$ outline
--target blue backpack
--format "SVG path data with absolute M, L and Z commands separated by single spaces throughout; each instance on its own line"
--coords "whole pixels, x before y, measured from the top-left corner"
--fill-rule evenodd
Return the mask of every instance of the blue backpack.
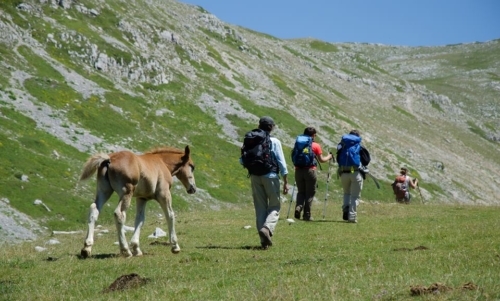
M 337 161 L 340 166 L 355 166 L 357 167 L 361 165 L 360 150 L 361 152 L 361 137 L 352 134 L 349 134 L 342 136 L 341 142 L 337 145 Z
M 294 147 L 292 151 L 291 158 L 294 166 L 299 167 L 310 167 L 316 165 L 315 159 L 315 155 L 312 149 L 312 145 L 313 139 L 311 136 L 303 135 L 299 135 L 296 139 Z

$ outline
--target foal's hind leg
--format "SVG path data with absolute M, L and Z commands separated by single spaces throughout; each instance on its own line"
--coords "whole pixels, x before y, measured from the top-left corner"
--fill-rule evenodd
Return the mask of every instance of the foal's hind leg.
M 139 243 L 141 227 L 143 226 L 145 219 L 145 210 L 147 199 L 140 198 L 136 198 L 136 212 L 135 227 L 133 235 L 131 239 L 130 246 L 132 250 L 132 254 L 135 256 L 142 256 L 143 254 L 141 250 L 140 249 Z
M 172 253 L 176 254 L 180 252 L 180 247 L 178 244 L 175 228 L 175 215 L 171 205 L 172 201 L 171 192 L 168 190 L 161 195 L 156 198 L 162 208 L 164 212 L 167 222 Z
M 98 220 L 99 212 L 101 211 L 102 207 L 110 197 L 112 195 L 113 191 L 106 178 L 99 176 L 97 182 L 97 189 L 95 201 L 91 204 L 88 216 L 88 229 L 86 237 L 84 242 L 84 246 L 81 251 L 81 255 L 83 258 L 87 258 L 91 256 L 92 247 L 94 243 L 93 235 L 94 235 L 95 222 Z
M 115 223 L 116 225 L 121 255 L 128 257 L 133 256 L 130 250 L 126 239 L 124 226 L 126 221 L 126 210 L 129 208 L 133 194 L 134 188 L 133 184 L 127 183 L 129 184 L 125 184 L 120 193 L 120 199 L 117 207 L 114 212 Z

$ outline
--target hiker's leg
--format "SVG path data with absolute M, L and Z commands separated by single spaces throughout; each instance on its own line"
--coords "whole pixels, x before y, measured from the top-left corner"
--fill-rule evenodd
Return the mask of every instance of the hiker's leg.
M 311 216 L 311 212 L 312 202 L 313 202 L 316 191 L 317 179 L 317 173 L 315 169 L 306 169 L 307 173 L 305 174 L 306 192 L 306 197 L 304 205 L 304 220 L 309 220 Z
M 262 228 L 265 222 L 267 215 L 268 202 L 266 192 L 262 181 L 266 179 L 262 176 L 258 176 L 252 175 L 250 177 L 251 180 L 252 194 L 254 206 L 256 218 L 256 225 L 257 231 Z
M 405 204 L 409 204 L 411 199 L 411 196 L 409 192 L 407 191 L 405 195 L 405 196 L 404 200 Z
M 351 194 L 350 195 L 349 216 L 349 220 L 356 220 L 357 216 L 357 202 L 360 198 L 360 196 L 363 184 L 363 179 L 361 174 L 357 171 L 353 172 L 355 173 L 350 173 L 351 184 L 350 189 Z
M 303 210 L 305 201 L 306 199 L 306 188 L 305 169 L 296 169 L 295 174 L 296 188 L 297 186 L 296 206 L 295 211 L 299 213 L 299 217 L 297 218 L 300 218 L 300 212 Z
M 263 226 L 269 229 L 271 236 L 272 236 L 275 230 L 279 217 L 281 203 L 280 202 L 280 183 L 279 178 L 264 178 L 262 179 L 265 191 L 268 197 L 269 203 L 267 208 L 266 217 Z
M 341 176 L 341 182 L 343 190 L 343 204 L 342 206 L 343 210 L 347 210 L 347 209 L 350 205 L 351 186 L 351 182 L 350 173 L 342 173 Z

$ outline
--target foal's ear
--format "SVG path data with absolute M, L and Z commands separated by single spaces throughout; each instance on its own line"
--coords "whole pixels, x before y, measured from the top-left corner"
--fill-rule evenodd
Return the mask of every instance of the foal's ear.
M 185 149 L 185 153 L 183 157 L 182 156 L 183 160 L 184 161 L 185 161 L 189 160 L 190 154 L 190 149 L 188 145 L 186 145 Z

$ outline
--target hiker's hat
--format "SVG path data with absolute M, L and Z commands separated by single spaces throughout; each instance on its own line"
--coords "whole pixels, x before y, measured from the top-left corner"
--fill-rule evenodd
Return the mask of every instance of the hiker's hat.
M 259 125 L 269 125 L 273 126 L 275 125 L 274 121 L 271 117 L 267 116 L 262 117 L 259 121 Z

